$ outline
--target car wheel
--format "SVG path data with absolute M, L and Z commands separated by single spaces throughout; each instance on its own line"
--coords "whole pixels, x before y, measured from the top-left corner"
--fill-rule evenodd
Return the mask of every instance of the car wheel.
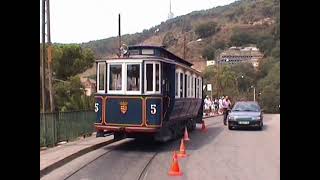
M 233 129 L 233 127 L 229 125 L 228 124 L 228 129 L 231 130 Z

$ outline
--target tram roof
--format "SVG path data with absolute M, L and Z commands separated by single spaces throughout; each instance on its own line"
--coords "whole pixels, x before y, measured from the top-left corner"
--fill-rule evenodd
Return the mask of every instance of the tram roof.
M 165 50 L 165 46 L 159 46 L 141 45 L 138 45 L 134 46 L 129 46 L 128 49 L 130 53 L 130 50 L 139 50 L 139 55 L 144 55 L 141 50 L 146 49 L 152 49 L 156 50 L 153 55 L 156 56 L 158 56 L 174 60 L 175 61 L 188 66 L 191 67 L 193 64 L 183 59 L 172 53 L 166 49 Z

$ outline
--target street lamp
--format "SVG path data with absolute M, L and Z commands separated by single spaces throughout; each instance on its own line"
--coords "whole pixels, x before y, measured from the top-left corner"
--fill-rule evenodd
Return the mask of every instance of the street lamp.
M 238 90 L 238 96 L 240 93 L 238 83 L 238 78 L 242 78 L 243 80 L 244 76 L 242 75 L 240 76 L 239 76 L 235 78 L 236 82 L 237 92 Z
M 253 86 L 250 87 L 254 89 L 254 93 L 253 91 L 254 95 L 254 102 L 255 100 L 255 86 L 251 85 Z

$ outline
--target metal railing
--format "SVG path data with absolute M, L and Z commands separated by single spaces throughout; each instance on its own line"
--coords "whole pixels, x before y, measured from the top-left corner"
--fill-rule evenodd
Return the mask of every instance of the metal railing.
M 89 135 L 95 131 L 93 125 L 95 121 L 96 117 L 96 113 L 92 110 L 85 110 L 83 111 L 62 112 L 50 113 L 40 113 L 40 147 L 44 147 L 53 146 L 62 141 L 71 141 L 81 136 Z

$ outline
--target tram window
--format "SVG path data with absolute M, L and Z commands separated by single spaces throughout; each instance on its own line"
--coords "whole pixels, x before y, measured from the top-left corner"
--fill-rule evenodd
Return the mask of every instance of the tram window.
M 140 64 L 128 64 L 127 67 L 127 90 L 130 91 L 140 91 Z
M 153 64 L 146 64 L 146 75 L 147 87 L 147 91 L 153 91 Z
M 199 84 L 199 79 L 197 79 L 197 96 L 195 97 L 199 98 L 200 97 L 199 94 L 199 89 L 200 91 Z
M 202 81 L 200 77 L 199 82 L 199 98 L 202 99 Z
M 180 73 L 180 89 L 179 87 L 180 93 L 180 97 L 183 98 L 183 73 Z
M 115 65 L 114 63 L 114 65 L 110 65 L 110 76 L 109 74 L 110 79 L 109 86 L 109 90 L 122 90 L 122 65 L 120 64 Z
M 193 77 L 190 77 L 191 83 L 191 97 L 195 96 L 194 95 L 194 84 Z
M 155 64 L 156 66 L 156 91 L 160 91 L 159 85 L 160 81 L 159 79 L 160 75 L 160 65 L 159 64 Z
M 189 74 L 188 79 L 188 97 L 191 97 L 191 77 Z
M 187 96 L 185 97 L 189 97 L 190 95 L 190 77 L 188 74 L 186 79 L 187 83 L 186 82 L 187 89 Z
M 145 65 L 145 92 L 150 94 L 151 93 L 160 93 L 161 91 L 161 68 L 160 63 L 156 62 L 147 62 Z
M 184 97 L 187 97 L 187 76 L 185 73 L 184 80 Z
M 142 49 L 142 54 L 145 55 L 153 55 L 154 54 L 154 50 L 152 49 Z
M 175 75 L 175 96 L 178 97 L 179 96 L 178 85 L 178 77 L 179 73 L 176 72 Z
M 198 93 L 197 88 L 197 80 L 194 76 L 194 81 L 195 85 L 194 89 L 195 88 L 194 98 L 197 98 L 197 91 Z
M 196 96 L 196 78 L 194 77 L 192 78 L 194 86 L 193 87 L 193 98 L 197 97 Z
M 98 63 L 98 92 L 101 91 L 103 91 L 104 93 L 105 89 L 105 80 L 106 68 L 106 64 L 104 63 Z

